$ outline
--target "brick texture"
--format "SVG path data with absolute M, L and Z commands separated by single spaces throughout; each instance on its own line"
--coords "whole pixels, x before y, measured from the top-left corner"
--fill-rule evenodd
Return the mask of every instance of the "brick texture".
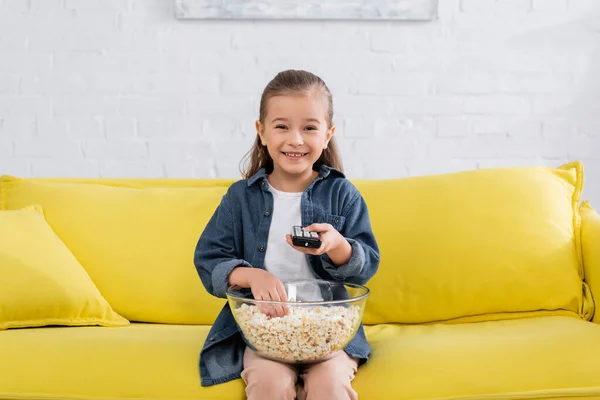
M 586 169 L 586 196 L 600 207 L 600 3 L 596 0 L 440 0 L 440 20 L 430 22 L 316 21 L 176 21 L 172 1 L 112 0 L 0 0 L 0 173 L 27 176 L 239 177 L 238 162 L 252 144 L 260 94 L 268 80 L 284 68 L 307 68 L 323 77 L 333 92 L 338 139 L 348 175 L 352 178 L 390 178 L 482 168 L 527 165 L 555 165 L 581 159 Z

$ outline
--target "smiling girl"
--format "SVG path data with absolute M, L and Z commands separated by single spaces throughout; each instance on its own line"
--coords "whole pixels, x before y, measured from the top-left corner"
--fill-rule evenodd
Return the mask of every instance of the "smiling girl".
M 321 279 L 364 284 L 372 278 L 379 266 L 379 249 L 372 231 L 367 206 L 359 191 L 345 178 L 334 135 L 332 95 L 323 80 L 307 71 L 287 70 L 279 73 L 264 89 L 261 100 L 256 140 L 249 154 L 249 161 L 243 179 L 231 185 L 199 239 L 194 258 L 197 271 L 207 291 L 215 296 L 223 298 L 228 287 L 234 285 L 250 289 L 255 299 L 286 301 L 287 295 L 281 280 L 298 279 Z M 245 345 L 230 309 L 226 303 L 212 327 L 200 355 L 200 371 L 203 387 L 225 382 L 241 377 L 245 381 L 247 399 L 295 399 L 298 377 L 304 382 L 298 393 L 298 399 L 358 399 L 351 383 L 359 365 L 366 361 L 371 351 L 361 326 L 353 339 L 344 349 L 325 361 L 298 367 L 264 358 Z M 321 246 L 317 249 L 297 247 L 292 244 L 290 232 L 294 225 L 319 235 Z

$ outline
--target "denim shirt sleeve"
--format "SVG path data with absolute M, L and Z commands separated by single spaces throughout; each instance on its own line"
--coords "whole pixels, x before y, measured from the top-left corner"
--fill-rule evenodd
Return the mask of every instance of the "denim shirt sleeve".
M 228 287 L 228 276 L 235 267 L 239 266 L 252 267 L 250 263 L 240 258 L 240 250 L 236 244 L 235 227 L 227 192 L 223 197 L 221 202 L 206 226 L 197 244 L 194 255 L 194 264 L 204 286 L 209 293 L 217 297 L 226 298 L 225 294 Z
M 378 269 L 380 258 L 379 249 L 373 233 L 371 227 L 367 206 L 360 192 L 356 191 L 356 193 L 344 211 L 345 223 L 341 233 L 352 247 L 352 254 L 350 260 L 345 264 L 337 266 L 333 263 L 330 257 L 326 254 L 321 255 L 321 259 L 323 267 L 328 274 L 335 279 L 357 284 L 365 284 L 374 276 Z

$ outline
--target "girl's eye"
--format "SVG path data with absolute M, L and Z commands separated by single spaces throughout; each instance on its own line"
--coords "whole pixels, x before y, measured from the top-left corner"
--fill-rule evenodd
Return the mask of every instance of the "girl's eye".
M 287 128 L 283 125 L 276 125 L 275 129 L 285 129 Z
M 308 130 L 317 130 L 317 128 L 313 126 L 309 126 L 304 129 Z

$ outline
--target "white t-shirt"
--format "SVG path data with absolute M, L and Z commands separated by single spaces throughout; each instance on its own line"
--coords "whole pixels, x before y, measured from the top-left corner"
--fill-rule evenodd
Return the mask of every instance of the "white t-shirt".
M 269 185 L 269 189 L 273 195 L 274 204 L 271 216 L 271 223 L 268 237 L 267 248 L 264 261 L 266 270 L 277 277 L 281 280 L 302 279 L 315 279 L 316 277 L 308 263 L 307 256 L 303 253 L 292 248 L 286 241 L 286 234 L 291 234 L 293 226 L 302 226 L 301 217 L 301 200 L 302 192 L 298 193 L 284 192 L 278 190 Z

